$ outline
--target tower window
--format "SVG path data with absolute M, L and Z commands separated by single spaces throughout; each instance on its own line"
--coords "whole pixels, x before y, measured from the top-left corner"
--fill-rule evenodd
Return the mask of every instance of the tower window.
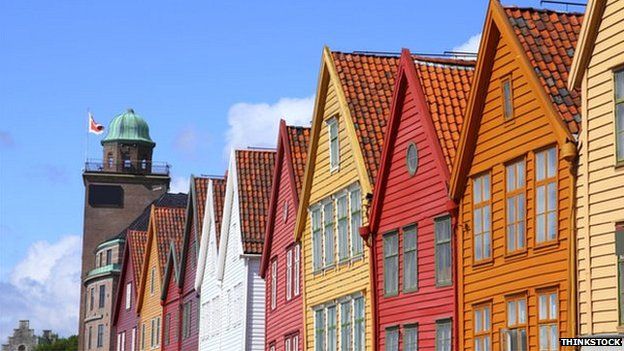
M 122 187 L 118 185 L 112 185 L 90 184 L 88 190 L 88 201 L 90 206 L 95 207 L 123 207 L 123 203 L 124 191 Z
M 143 159 L 141 162 L 141 168 L 142 170 L 146 170 L 147 168 L 147 160 Z
M 114 164 L 113 154 L 111 153 L 110 152 L 107 156 L 107 163 L 109 168 L 113 168 Z

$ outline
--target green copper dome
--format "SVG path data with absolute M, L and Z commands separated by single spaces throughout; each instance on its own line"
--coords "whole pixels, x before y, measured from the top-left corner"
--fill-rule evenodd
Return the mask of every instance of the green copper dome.
M 154 146 L 155 144 L 150 137 L 149 132 L 149 127 L 145 120 L 135 113 L 132 109 L 128 109 L 126 112 L 115 117 L 111 122 L 109 126 L 107 136 L 100 142 L 103 144 L 111 142 L 136 143 L 142 143 Z

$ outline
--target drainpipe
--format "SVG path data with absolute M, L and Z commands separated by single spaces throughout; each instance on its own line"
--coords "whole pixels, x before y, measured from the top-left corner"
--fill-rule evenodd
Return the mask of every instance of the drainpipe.
M 568 337 L 577 337 L 578 329 L 577 323 L 578 319 L 578 310 L 577 306 L 578 296 L 577 281 L 576 277 L 577 273 L 577 256 L 576 213 L 576 188 L 578 160 L 577 144 L 571 141 L 567 141 L 562 148 L 562 157 L 569 163 L 570 189 L 569 187 L 570 205 L 570 210 L 569 214 L 570 218 L 570 231 L 568 239 L 569 243 L 568 248 L 568 268 L 569 274 L 568 278 L 569 300 L 569 304 L 568 323 L 570 332 Z

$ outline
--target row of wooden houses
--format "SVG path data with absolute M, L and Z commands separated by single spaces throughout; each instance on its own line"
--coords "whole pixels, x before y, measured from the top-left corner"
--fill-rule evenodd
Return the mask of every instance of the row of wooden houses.
M 477 60 L 415 55 L 405 48 L 400 55 L 323 51 L 311 128 L 280 124 L 276 150 L 259 149 L 233 150 L 224 177 L 192 177 L 186 207 L 150 205 L 146 231 L 128 229 L 113 315 L 117 350 L 265 350 L 269 351 L 404 350 L 557 350 L 562 337 L 624 336 L 624 0 L 589 0 L 585 14 L 506 6 L 490 0 Z

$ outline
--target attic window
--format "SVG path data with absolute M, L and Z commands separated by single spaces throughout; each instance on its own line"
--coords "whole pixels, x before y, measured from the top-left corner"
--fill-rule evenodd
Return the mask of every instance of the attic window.
M 503 106 L 503 115 L 505 120 L 509 120 L 513 118 L 513 98 L 512 83 L 511 76 L 507 76 L 503 78 L 501 84 L 502 88 Z
M 418 150 L 415 143 L 411 142 L 408 146 L 406 153 L 406 163 L 408 171 L 410 176 L 414 176 L 417 170 L 418 166 Z
M 283 222 L 286 223 L 288 218 L 288 213 L 289 209 L 288 204 L 290 204 L 286 201 L 284 204 L 283 209 Z
M 339 150 L 338 127 L 338 121 L 337 117 L 332 117 L 327 121 L 329 142 L 329 151 L 330 171 L 336 171 L 339 167 Z

